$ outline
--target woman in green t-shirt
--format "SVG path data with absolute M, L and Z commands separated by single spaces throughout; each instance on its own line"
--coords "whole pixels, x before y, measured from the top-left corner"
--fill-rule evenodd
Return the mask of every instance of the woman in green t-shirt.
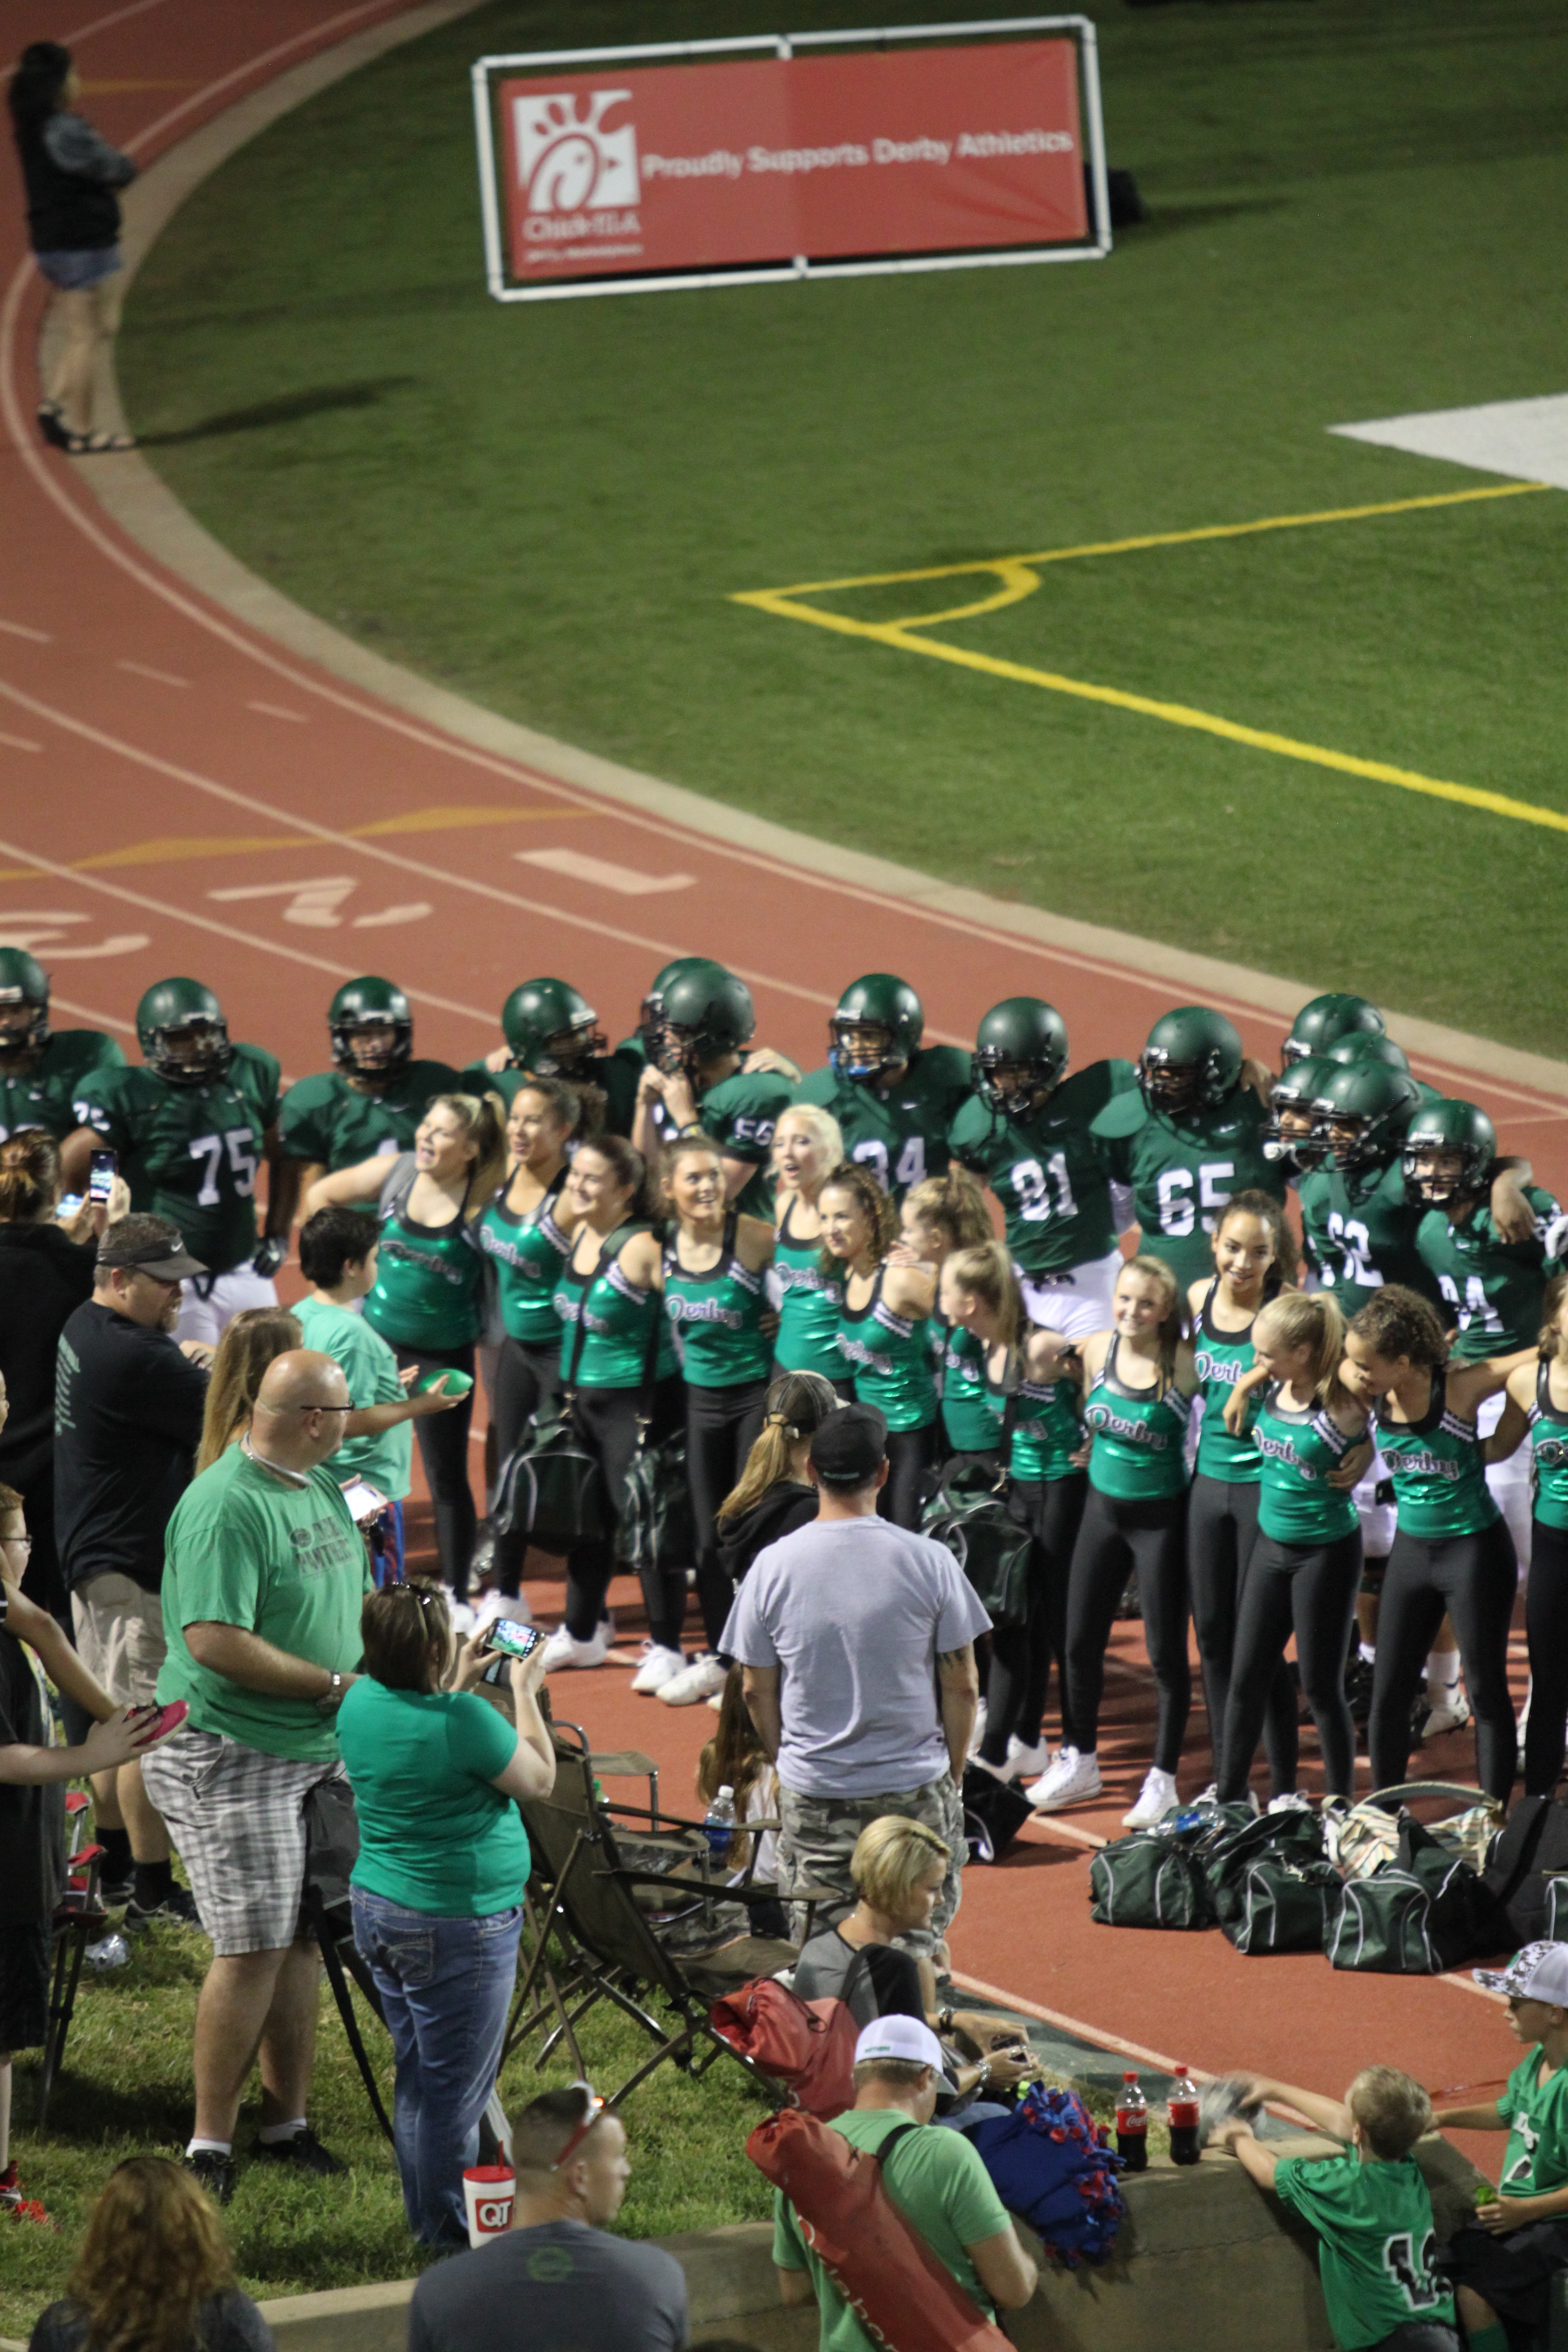
M 1559 1273 L 1546 1287 L 1538 1350 L 1509 1374 L 1503 1414 L 1483 1450 L 1489 1465 L 1509 1458 L 1528 1436 L 1533 1501 L 1531 1562 L 1526 1591 L 1526 1621 L 1531 1683 L 1524 1764 L 1526 1794 L 1551 1796 L 1563 1772 L 1568 1715 L 1568 1275 Z
M 388 1586 L 366 1598 L 361 1621 L 365 1671 L 353 1679 L 335 1718 L 340 1752 L 353 1791 L 361 1837 L 351 1888 L 355 1942 L 374 1975 L 395 2053 L 395 2144 L 410 2227 L 421 2242 L 453 2250 L 468 2244 L 461 2175 L 477 2156 L 479 2120 L 493 2090 L 516 1969 L 530 1852 L 516 1801 L 549 1795 L 554 1781 L 554 1752 L 536 1701 L 543 1651 L 510 1664 L 508 1683 L 516 1727 L 474 1687 L 491 1662 L 483 1631 L 455 1652 L 448 1610 L 439 1586 L 420 1580 Z

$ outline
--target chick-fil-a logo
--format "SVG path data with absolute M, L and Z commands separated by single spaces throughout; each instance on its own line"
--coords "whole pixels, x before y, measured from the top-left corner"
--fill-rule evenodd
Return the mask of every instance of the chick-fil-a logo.
M 630 121 L 606 130 L 604 119 L 611 109 L 632 97 L 625 89 L 594 90 L 584 97 L 567 94 L 520 97 L 513 101 L 519 174 L 530 213 L 570 214 L 593 209 L 636 206 L 640 192 L 635 128 Z

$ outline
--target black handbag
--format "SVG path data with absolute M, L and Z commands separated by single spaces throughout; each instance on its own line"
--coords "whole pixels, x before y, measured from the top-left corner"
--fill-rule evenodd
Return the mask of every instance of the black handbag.
M 574 1425 L 574 1408 L 576 1378 L 585 1338 L 585 1323 L 580 1314 L 564 1382 L 547 1412 L 535 1416 L 499 1471 L 490 1517 L 493 1526 L 502 1536 L 524 1535 L 541 1549 L 563 1554 L 580 1542 L 602 1538 L 610 1532 L 613 1517 L 598 1456 L 583 1444 Z M 607 1261 L 615 1255 L 634 1228 L 628 1225 L 616 1228 L 603 1243 L 596 1265 L 583 1286 L 584 1295 Z
M 971 1864 L 994 1864 L 1012 1845 L 1024 1823 L 1033 1816 L 1031 1804 L 1016 1784 L 999 1780 L 995 1776 L 972 1761 L 966 1765 L 962 1788 L 965 1838 Z
M 632 1573 L 660 1573 L 688 1568 L 696 1559 L 697 1530 L 689 1482 L 686 1439 L 683 1428 L 655 1443 L 648 1436 L 654 1415 L 657 1363 L 663 1307 L 650 1325 L 645 1354 L 637 1416 L 637 1439 L 620 1507 L 616 1545 L 617 1563 Z M 727 1239 L 733 1229 L 726 1224 Z
M 1029 1567 L 1034 1538 L 1012 1515 L 1007 1499 L 1009 1452 L 1016 1398 L 1009 1395 L 1004 1415 L 1000 1441 L 1000 1467 L 994 1476 L 974 1465 L 964 1465 L 942 1481 L 922 1511 L 921 1531 L 952 1551 L 994 1626 L 1014 1627 L 1026 1622 L 1029 1606 Z

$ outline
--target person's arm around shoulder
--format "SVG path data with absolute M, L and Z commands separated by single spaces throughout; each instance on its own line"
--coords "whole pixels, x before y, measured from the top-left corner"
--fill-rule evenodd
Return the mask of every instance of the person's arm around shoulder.
M 1448 1409 L 1465 1418 L 1472 1418 L 1482 1402 L 1505 1390 L 1511 1376 L 1521 1370 L 1533 1370 L 1540 1361 L 1538 1348 L 1532 1343 L 1530 1347 L 1504 1355 L 1466 1363 L 1450 1362 L 1446 1378 L 1445 1402 Z
M 738 1221 L 736 1240 L 737 1253 L 749 1272 L 757 1273 L 764 1271 L 773 1264 L 776 1237 L 774 1226 L 767 1221 L 743 1214 Z
M 936 1275 L 934 1269 L 923 1265 L 918 1266 L 889 1263 L 884 1276 L 882 1296 L 887 1306 L 893 1313 L 917 1320 L 931 1316 L 935 1303 Z
M 1529 1433 L 1529 1410 L 1535 1395 L 1538 1360 L 1528 1360 L 1510 1372 L 1505 1386 L 1505 1402 L 1500 1420 L 1483 1446 L 1484 1460 L 1489 1465 L 1510 1458 Z
M 379 1200 L 390 1165 L 386 1154 L 378 1156 L 320 1177 L 306 1189 L 299 1212 L 306 1221 L 319 1210 L 331 1205 L 356 1206 Z

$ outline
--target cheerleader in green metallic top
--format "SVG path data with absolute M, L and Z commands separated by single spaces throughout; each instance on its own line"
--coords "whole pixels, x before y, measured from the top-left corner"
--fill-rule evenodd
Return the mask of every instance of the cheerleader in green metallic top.
M 1519 1574 L 1513 1541 L 1488 1487 L 1476 1417 L 1482 1402 L 1502 1391 L 1511 1371 L 1535 1356 L 1534 1349 L 1479 1361 L 1451 1361 L 1438 1313 L 1415 1292 L 1390 1284 L 1360 1309 L 1346 1333 L 1345 1384 L 1374 1411 L 1377 1442 L 1392 1475 L 1396 1499 L 1396 1532 L 1383 1591 L 1369 1734 L 1373 1784 L 1380 1789 L 1397 1785 L 1406 1778 L 1411 1743 L 1411 1711 L 1425 1659 L 1446 1610 L 1455 1626 L 1475 1726 L 1478 1779 L 1487 1792 L 1508 1801 L 1517 1760 L 1516 1727 L 1507 1677 L 1507 1644 Z
M 727 1670 L 717 1651 L 734 1596 L 734 1586 L 721 1562 L 716 1518 L 721 1506 L 738 1482 L 763 1421 L 774 1318 L 767 1301 L 764 1281 L 775 1250 L 772 1223 L 741 1214 L 728 1201 L 719 1145 L 699 1134 L 666 1147 L 662 1181 L 675 1218 L 664 1242 L 660 1276 L 665 1315 L 678 1340 L 685 1380 L 687 1471 L 696 1527 L 697 1590 L 707 1637 L 706 1652 L 689 1665 L 679 1653 L 651 1652 L 633 1687 L 656 1690 L 667 1705 L 691 1705 L 722 1691 Z
M 1021 1286 L 1002 1244 L 992 1239 L 948 1255 L 942 1268 L 938 1300 L 951 1332 L 963 1332 L 976 1347 L 981 1369 L 981 1402 L 993 1434 L 992 1458 L 996 1458 L 1010 1399 L 1013 1423 L 1006 1471 L 1009 1507 L 1034 1537 L 1029 1566 L 1027 1614 L 1022 1625 L 994 1628 L 986 1696 L 986 1717 L 977 1759 L 1003 1780 L 1044 1772 L 1051 1762 L 1042 1722 L 1052 1659 L 1063 1676 L 1069 1570 L 1087 1490 L 1087 1454 L 1079 1382 L 1063 1364 L 1061 1338 L 1027 1324 Z
M 1248 1432 L 1234 1437 L 1226 1426 L 1225 1408 L 1235 1384 L 1253 1365 L 1252 1325 L 1260 1307 L 1297 1280 L 1295 1240 L 1279 1203 L 1264 1192 L 1236 1193 L 1215 1220 L 1213 1275 L 1193 1283 L 1187 1293 L 1203 1408 L 1189 1500 L 1187 1546 L 1193 1611 L 1215 1774 L 1220 1769 L 1241 1590 L 1257 1539 L 1262 1459 Z M 1295 1696 L 1282 1654 L 1266 1700 L 1267 1747 L 1275 1796 L 1294 1789 L 1298 1744 Z
M 650 1334 L 658 1333 L 648 1443 L 660 1444 L 682 1424 L 683 1387 L 659 1297 L 661 1245 L 657 1225 L 659 1204 L 639 1152 L 619 1137 L 605 1134 L 583 1142 L 572 1162 L 564 1201 L 575 1222 L 574 1242 L 553 1294 L 561 1323 L 563 1385 L 570 1392 L 573 1433 L 600 1465 L 613 1531 L 575 1543 L 568 1556 L 565 1616 L 545 1647 L 546 1669 L 599 1665 L 607 1653 L 613 1628 L 604 1611 L 615 1559 L 614 1526 L 625 1506 L 627 1480 L 637 1451 L 638 1410 Z M 667 1574 L 645 1573 L 642 1580 L 651 1648 L 679 1652 L 686 1601 L 684 1569 Z
M 1137 1574 L 1148 1656 L 1160 1692 L 1155 1754 L 1138 1801 L 1122 1820 L 1130 1828 L 1152 1825 L 1176 1799 L 1175 1776 L 1192 1695 L 1187 1647 L 1188 1601 L 1185 1554 L 1187 1425 L 1198 1379 L 1176 1276 L 1163 1260 L 1142 1255 L 1124 1265 L 1113 1290 L 1114 1329 L 1093 1334 L 1083 1344 L 1079 1365 L 1085 1391 L 1085 1421 L 1092 1437 L 1084 1517 L 1074 1551 L 1068 1601 L 1067 1686 L 1062 1748 L 1055 1762 L 1027 1793 L 1038 1811 L 1054 1811 L 1100 1796 L 1102 1789 L 1096 1750 L 1105 1655 L 1119 1601 L 1131 1572 Z
M 1568 1713 L 1568 1274 L 1558 1273 L 1547 1286 L 1538 1349 L 1508 1375 L 1504 1412 L 1484 1451 L 1489 1464 L 1509 1458 L 1527 1438 L 1532 1494 L 1532 1551 L 1526 1590 L 1526 1619 L 1531 1679 L 1524 1767 L 1526 1794 L 1551 1796 L 1563 1772 Z
M 580 1097 L 560 1077 L 528 1078 L 513 1097 L 508 1118 L 509 1173 L 478 1221 L 478 1239 L 494 1268 L 504 1339 L 500 1349 L 491 1399 L 498 1467 L 520 1444 L 528 1424 L 556 1391 L 560 1376 L 561 1327 L 552 1301 L 559 1274 L 571 1244 L 573 1216 L 563 1197 L 568 1171 L 567 1146 L 582 1118 Z M 510 1602 L 518 1600 L 528 1540 L 526 1529 L 494 1538 L 495 1591 Z
M 775 1129 L 773 1168 L 777 1221 L 775 1247 L 767 1296 L 780 1315 L 772 1366 L 774 1379 L 788 1371 L 809 1371 L 831 1380 L 844 1402 L 853 1393 L 837 1342 L 842 1283 L 838 1274 L 824 1270 L 818 1202 L 822 1186 L 845 1158 L 842 1134 L 833 1115 L 819 1106 L 795 1104 L 781 1113 Z
M 944 1475 L 965 1458 L 982 1457 L 989 1467 L 996 1464 L 997 1428 L 985 1401 L 984 1350 L 973 1332 L 952 1323 L 941 1306 L 941 1275 L 952 1253 L 977 1247 L 991 1239 L 992 1226 L 984 1194 L 973 1176 L 955 1162 L 941 1176 L 923 1180 L 905 1194 L 900 1207 L 900 1240 L 890 1254 L 889 1262 L 928 1266 L 938 1275 L 938 1305 L 926 1328 L 941 1398 L 940 1426 L 946 1454 Z
M 1249 1433 L 1261 1459 L 1258 1534 L 1241 1589 L 1218 1790 L 1222 1801 L 1244 1801 L 1264 1716 L 1264 1700 L 1293 1633 L 1302 1685 L 1313 1712 L 1321 1752 L 1325 1795 L 1350 1800 L 1353 1790 L 1355 1732 L 1344 1686 L 1344 1667 L 1363 1567 L 1360 1520 L 1351 1491 L 1372 1455 L 1365 1409 L 1341 1381 L 1343 1321 L 1332 1294 L 1290 1291 L 1260 1308 L 1251 1331 L 1257 1363 L 1236 1384 L 1225 1415 L 1231 1434 Z M 1295 1793 L 1293 1769 L 1276 1796 Z
M 818 1198 L 826 1269 L 842 1268 L 843 1289 L 838 1341 L 844 1366 L 853 1378 L 856 1399 L 876 1404 L 887 1418 L 889 1475 L 879 1499 L 879 1512 L 907 1529 L 919 1528 L 922 1485 L 936 1447 L 938 1405 L 926 1327 L 934 1304 L 935 1275 L 928 1266 L 893 1263 L 890 1256 L 899 1230 L 897 1212 L 868 1169 L 847 1162 L 831 1176 Z

